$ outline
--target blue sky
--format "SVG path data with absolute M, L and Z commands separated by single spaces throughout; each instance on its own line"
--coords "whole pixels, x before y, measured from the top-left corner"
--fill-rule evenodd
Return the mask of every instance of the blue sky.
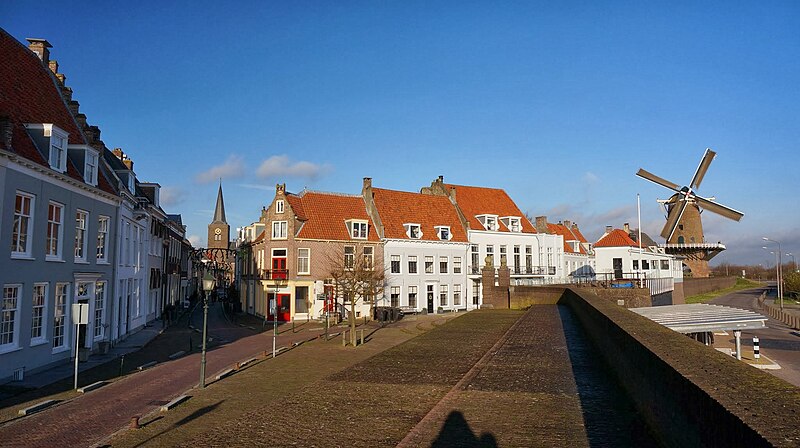
M 576 221 L 590 240 L 598 238 L 604 226 L 636 221 L 636 193 L 641 195 L 643 228 L 656 237 L 665 219 L 655 199 L 668 197 L 666 190 L 634 176 L 640 166 L 682 185 L 689 182 L 706 146 L 719 152 L 698 192 L 746 213 L 740 224 L 704 213 L 706 239 L 729 246 L 714 262 L 774 263 L 774 257 L 761 249 L 764 235 L 782 242 L 784 252 L 800 251 L 800 155 L 800 4 L 796 2 L 666 2 L 646 5 L 642 2 L 506 2 L 254 2 L 235 5 L 214 1 L 172 2 L 39 2 L 5 1 L 0 4 L 0 26 L 23 42 L 25 37 L 46 38 L 90 124 L 98 125 L 108 147 L 121 147 L 133 158 L 138 178 L 162 184 L 165 210 L 182 214 L 194 242 L 205 245 L 206 226 L 211 219 L 218 178 L 222 177 L 229 223 L 235 228 L 258 219 L 260 208 L 271 201 L 276 183 L 285 181 L 290 192 L 310 189 L 358 193 L 362 177 L 371 176 L 376 186 L 415 191 L 441 174 L 451 183 L 503 187 L 526 213 Z

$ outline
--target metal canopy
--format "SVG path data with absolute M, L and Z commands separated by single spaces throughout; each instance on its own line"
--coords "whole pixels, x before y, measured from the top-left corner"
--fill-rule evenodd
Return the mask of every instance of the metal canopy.
M 704 304 L 683 304 L 677 305 L 635 308 L 629 309 L 632 311 L 666 327 L 681 333 L 688 333 L 709 332 L 723 330 L 744 330 L 766 328 L 765 322 L 769 318 L 751 311 L 718 305 Z

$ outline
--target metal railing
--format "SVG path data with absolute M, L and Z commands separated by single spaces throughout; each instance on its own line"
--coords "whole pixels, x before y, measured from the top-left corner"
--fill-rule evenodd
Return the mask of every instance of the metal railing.
M 555 266 L 509 266 L 510 273 L 513 275 L 526 275 L 555 276 L 557 270 Z M 483 266 L 470 265 L 468 269 L 469 274 L 474 275 L 481 275 Z M 498 268 L 494 267 L 496 273 L 498 272 Z

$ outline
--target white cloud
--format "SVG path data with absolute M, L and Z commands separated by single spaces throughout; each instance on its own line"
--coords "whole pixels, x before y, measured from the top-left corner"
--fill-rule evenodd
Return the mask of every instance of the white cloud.
M 240 177 L 245 174 L 245 166 L 243 158 L 240 156 L 235 154 L 231 154 L 224 163 L 213 167 L 206 171 L 199 173 L 195 178 L 196 182 L 201 183 L 207 183 L 214 182 L 222 178 L 228 179 L 233 178 Z
M 270 191 L 274 190 L 276 188 L 273 186 L 256 184 L 244 183 L 242 184 L 238 184 L 236 185 L 243 188 Z
M 600 179 L 597 175 L 591 172 L 586 172 L 583 177 L 583 181 L 587 184 L 596 184 Z
M 201 243 L 202 241 L 201 237 L 195 234 L 194 234 L 187 236 L 188 241 L 192 244 L 193 247 L 201 247 Z
M 326 173 L 331 168 L 327 165 L 320 165 L 305 161 L 292 162 L 287 155 L 276 155 L 270 157 L 262 162 L 256 172 L 257 175 L 262 178 L 279 177 L 296 177 L 305 178 L 313 180 Z
M 175 187 L 165 186 L 160 189 L 160 199 L 161 205 L 166 206 L 170 206 L 178 204 L 182 202 L 185 198 L 184 192 L 180 187 Z

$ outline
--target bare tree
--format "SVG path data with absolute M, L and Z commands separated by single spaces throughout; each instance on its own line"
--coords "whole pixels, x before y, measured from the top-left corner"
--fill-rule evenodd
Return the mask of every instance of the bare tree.
M 337 293 L 343 297 L 345 303 L 349 301 L 350 307 L 348 314 L 351 330 L 351 345 L 356 346 L 356 307 L 359 301 L 370 301 L 370 312 L 374 306 L 376 297 L 383 292 L 385 281 L 385 272 L 382 261 L 375 258 L 377 246 L 362 243 L 344 245 L 341 256 L 329 260 L 330 272 L 329 276 L 334 280 Z

